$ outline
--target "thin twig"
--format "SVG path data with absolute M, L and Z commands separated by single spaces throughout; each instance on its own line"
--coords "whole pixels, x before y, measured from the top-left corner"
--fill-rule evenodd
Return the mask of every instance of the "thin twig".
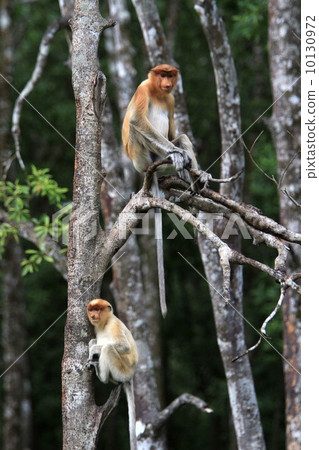
M 267 335 L 266 329 L 268 324 L 275 316 L 282 305 L 287 287 L 285 283 L 283 282 L 281 286 L 280 296 L 275 308 L 274 309 L 268 316 L 264 321 L 260 329 L 260 336 L 256 344 L 255 344 L 248 349 L 246 351 L 232 359 L 232 362 L 234 362 L 251 352 L 255 350 L 260 344 L 263 338 L 264 339 L 266 340 L 271 338 Z
M 278 189 L 278 183 L 273 174 L 272 176 L 271 176 L 266 173 L 258 164 L 255 160 L 252 155 L 252 153 L 257 142 L 263 133 L 264 131 L 262 130 L 256 138 L 253 143 L 250 150 L 249 150 L 244 141 L 242 137 L 241 140 L 242 144 L 247 151 L 250 158 L 252 162 L 263 175 L 271 181 L 275 183 Z
M 279 180 L 278 185 L 279 189 L 283 191 L 284 193 L 284 191 L 281 187 L 283 183 L 283 180 L 290 166 L 293 162 L 296 157 L 300 152 L 300 150 L 299 150 L 296 152 L 295 153 L 287 164 L 287 165 L 282 172 Z
M 301 208 L 301 204 L 294 199 L 291 195 L 287 189 L 288 188 L 285 188 L 281 190 L 290 200 L 293 204 L 299 208 Z

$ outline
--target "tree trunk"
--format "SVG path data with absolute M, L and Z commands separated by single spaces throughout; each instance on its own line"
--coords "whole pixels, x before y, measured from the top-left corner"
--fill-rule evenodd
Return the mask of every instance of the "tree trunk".
M 27 355 L 21 356 L 27 347 L 27 326 L 26 307 L 21 278 L 21 264 L 23 253 L 20 244 L 11 236 L 7 241 L 1 264 L 3 274 L 2 281 L 2 340 L 3 362 L 3 425 L 2 441 L 4 450 L 24 450 L 31 449 L 32 429 L 31 382 Z M 11 103 L 11 88 L 7 81 L 12 82 L 13 66 L 13 50 L 12 2 L 6 0 L 1 3 L 0 15 L 1 19 L 0 32 L 0 137 L 0 180 L 7 175 L 5 168 L 11 155 L 13 145 L 10 131 Z
M 86 305 L 92 299 L 100 296 L 100 290 L 107 260 L 100 257 L 103 249 L 102 233 L 99 222 L 101 180 L 100 146 L 101 138 L 101 116 L 105 99 L 105 78 L 98 65 L 97 53 L 100 33 L 109 25 L 101 16 L 98 7 L 98 0 L 79 0 L 75 2 L 74 17 L 71 22 L 72 32 L 72 80 L 76 105 L 76 145 L 73 196 L 73 206 L 69 232 L 68 259 L 68 311 L 65 332 L 65 345 L 63 361 L 62 380 L 63 396 L 62 400 L 63 418 L 63 449 L 94 449 L 104 408 L 95 406 L 91 375 L 85 366 L 88 352 L 88 342 L 92 336 L 86 316 Z
M 223 277 L 217 252 L 207 240 L 199 237 L 200 249 L 206 276 L 209 284 L 215 319 L 218 342 L 225 370 L 234 426 L 237 440 L 238 449 L 261 449 L 265 447 L 259 412 L 249 360 L 247 356 L 242 358 L 234 363 L 231 359 L 245 350 L 245 342 L 244 327 L 242 318 L 243 296 L 243 287 L 242 266 L 232 266 L 231 287 L 231 305 L 226 306 L 223 297 Z M 221 155 L 221 178 L 225 178 L 233 175 L 244 168 L 244 156 L 242 147 L 240 143 L 241 130 L 240 105 L 236 72 L 223 22 L 219 16 L 216 1 L 194 0 L 195 8 L 199 14 L 208 43 L 216 80 L 222 144 Z M 234 183 L 221 184 L 220 193 L 238 201 L 242 200 L 242 191 L 243 181 L 242 177 Z M 225 240 L 230 247 L 240 251 L 241 245 L 240 236 L 232 236 Z M 213 229 L 220 237 L 225 229 L 226 221 L 220 221 Z
M 3 296 L 2 307 L 3 313 L 2 340 L 3 358 L 5 371 L 3 381 L 4 396 L 3 407 L 4 420 L 3 431 L 3 450 L 26 450 L 31 449 L 32 433 L 32 425 L 31 388 L 29 367 L 27 355 L 22 356 L 27 347 L 26 324 L 26 315 L 25 300 L 22 289 L 21 274 L 21 264 L 23 253 L 20 244 L 15 242 L 12 237 L 7 243 L 2 266 L 3 270 Z
M 296 232 L 300 232 L 300 210 L 291 199 L 291 197 L 300 204 L 300 95 L 300 40 L 300 6 L 298 1 L 285 1 L 269 0 L 269 56 L 273 97 L 274 104 L 271 118 L 269 122 L 271 132 L 277 155 L 279 184 L 280 220 L 283 225 Z M 284 365 L 286 400 L 286 449 L 291 450 L 299 450 L 301 445 L 300 424 L 300 325 L 300 296 L 296 291 L 288 290 L 285 297 L 282 309 L 283 313 L 283 326 L 284 346 L 283 353 L 285 358 Z M 288 272 L 300 272 L 300 247 L 290 244 L 290 257 L 288 263 Z

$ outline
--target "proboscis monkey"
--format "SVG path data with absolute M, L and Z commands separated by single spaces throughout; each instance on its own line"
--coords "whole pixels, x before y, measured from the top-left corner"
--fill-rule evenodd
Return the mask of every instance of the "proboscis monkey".
M 94 328 L 96 339 L 92 339 L 89 343 L 89 356 L 87 364 L 87 368 L 94 368 L 97 376 L 102 383 L 108 383 L 109 380 L 118 383 L 122 383 L 126 394 L 128 405 L 129 425 L 129 429 L 131 450 L 137 450 L 135 424 L 136 420 L 135 415 L 135 405 L 132 378 L 138 361 L 138 354 L 136 344 L 131 333 L 122 321 L 114 315 L 112 306 L 108 301 L 100 299 L 94 299 L 88 303 L 87 310 L 88 319 Z
M 126 153 L 132 161 L 137 171 L 142 173 L 146 171 L 149 166 L 158 159 L 170 158 L 180 177 L 192 184 L 192 180 L 186 168 L 192 168 L 198 170 L 198 166 L 191 142 L 185 134 L 175 137 L 174 110 L 174 98 L 172 92 L 178 80 L 178 69 L 168 64 L 162 64 L 151 69 L 146 80 L 139 85 L 129 104 L 123 121 L 122 136 L 123 145 Z M 165 287 L 163 257 L 162 224 L 160 210 L 155 213 L 155 230 L 157 242 L 157 252 L 159 279 L 160 300 L 162 313 L 165 318 L 167 310 L 165 298 Z M 199 183 L 206 184 L 210 176 L 204 172 L 200 171 Z M 158 186 L 156 176 L 154 182 L 156 194 L 158 195 Z
M 174 166 L 181 176 L 185 176 L 187 182 L 191 180 L 184 168 L 198 168 L 197 161 L 189 138 L 185 134 L 175 137 L 174 110 L 174 97 L 172 92 L 177 83 L 179 69 L 167 64 L 163 64 L 151 69 L 148 75 L 148 79 L 144 80 L 138 87 L 128 106 L 126 114 L 124 118 L 122 130 L 122 138 L 125 151 L 133 163 L 137 171 L 143 173 L 156 159 L 170 157 Z

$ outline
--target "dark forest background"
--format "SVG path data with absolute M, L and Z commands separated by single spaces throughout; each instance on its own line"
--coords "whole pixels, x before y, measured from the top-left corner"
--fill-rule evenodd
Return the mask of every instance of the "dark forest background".
M 173 450 L 235 449 L 226 382 L 214 331 L 212 310 L 207 285 L 177 254 L 183 238 L 179 233 L 175 240 L 165 241 L 165 260 L 167 295 L 170 314 L 161 322 L 162 332 L 164 388 L 163 397 L 166 403 L 186 391 L 206 400 L 215 412 L 210 415 L 205 415 L 190 407 L 181 408 L 168 423 L 168 440 Z M 65 204 L 71 200 L 73 175 L 74 151 L 66 141 L 75 143 L 75 110 L 70 68 L 67 63 L 69 56 L 64 31 L 55 36 L 42 78 L 28 99 L 37 111 L 25 103 L 21 120 L 22 156 L 28 170 L 32 164 L 39 168 L 48 168 L 59 185 L 68 189 Z M 242 126 L 245 144 L 250 148 L 262 130 L 262 135 L 255 144 L 254 158 L 269 176 L 276 175 L 276 158 L 270 134 L 262 119 L 249 128 L 272 103 L 267 50 L 267 33 L 268 17 L 266 0 L 224 0 L 219 2 L 220 13 L 224 19 L 236 66 L 241 98 Z M 191 0 L 180 0 L 176 26 L 170 30 L 170 1 L 156 0 L 165 30 L 172 35 L 173 55 L 181 70 L 189 115 L 199 154 L 200 166 L 205 169 L 220 155 L 220 136 L 214 78 L 206 40 Z M 27 352 L 30 370 L 33 415 L 32 420 L 34 449 L 54 450 L 61 447 L 61 365 L 65 316 L 62 316 Z M 285 449 L 283 362 L 279 355 L 265 343 L 250 356 L 267 448 L 273 450 Z M 13 85 L 19 92 L 28 80 L 34 66 L 41 38 L 48 25 L 60 16 L 58 2 L 47 0 L 13 2 L 14 49 Z M 32 344 L 66 310 L 67 284 L 49 262 L 43 262 L 37 269 L 23 277 L 23 292 L 26 300 L 28 345 Z M 278 287 L 269 281 L 264 273 L 244 268 L 244 316 L 257 329 L 272 309 L 278 294 Z M 244 201 L 261 209 L 265 214 L 278 221 L 278 198 L 275 184 L 258 171 L 247 156 L 244 195 Z M 126 405 L 124 397 L 101 433 L 100 449 L 104 442 L 113 442 L 114 448 L 126 448 Z M 130 5 L 131 21 L 129 30 L 135 52 L 136 86 L 144 79 L 150 67 L 144 50 L 142 36 L 134 8 Z M 116 118 L 114 81 L 109 70 L 109 63 L 102 38 L 100 50 L 100 62 L 107 79 L 107 87 Z M 265 247 L 253 247 L 243 241 L 243 246 L 248 255 L 268 263 L 273 259 L 273 251 Z M 270 325 L 268 331 L 276 348 L 282 349 L 282 327 L 280 313 Z M 190 240 L 184 248 L 184 255 L 197 267 L 201 268 L 201 260 L 195 241 Z M 34 215 L 54 213 L 45 199 L 38 198 L 31 204 Z M 164 235 L 169 235 L 173 228 L 171 221 L 164 213 Z M 247 325 L 247 345 L 253 344 L 257 338 L 255 332 Z M 112 300 L 107 279 L 103 286 L 104 296 Z M 219 176 L 219 167 L 216 163 L 210 171 L 215 178 Z M 65 140 L 41 117 L 37 110 L 59 131 Z M 101 13 L 107 17 L 107 6 L 101 1 Z M 11 89 L 12 106 L 17 96 L 15 90 Z M 119 138 L 121 125 L 117 119 L 116 132 Z M 33 248 L 28 242 L 22 241 L 25 250 Z M 17 177 L 23 177 L 16 164 Z

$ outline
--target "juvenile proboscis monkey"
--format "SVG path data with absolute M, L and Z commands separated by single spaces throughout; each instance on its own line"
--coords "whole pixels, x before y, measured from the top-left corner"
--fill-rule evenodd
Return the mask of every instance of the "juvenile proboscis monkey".
M 89 356 L 87 366 L 89 369 L 94 368 L 97 376 L 101 382 L 106 383 L 110 380 L 116 383 L 122 383 L 126 394 L 128 405 L 130 444 L 131 450 L 137 450 L 135 424 L 136 420 L 135 415 L 135 405 L 132 378 L 138 361 L 138 354 L 135 341 L 131 333 L 122 321 L 114 315 L 112 306 L 108 301 L 100 299 L 94 299 L 88 303 L 87 310 L 88 319 L 94 328 L 96 339 L 92 339 L 89 343 Z
M 153 68 L 148 74 L 148 78 L 139 85 L 129 104 L 123 121 L 122 136 L 123 145 L 126 153 L 132 161 L 137 171 L 141 173 L 145 172 L 152 163 L 159 159 L 170 158 L 180 177 L 191 184 L 192 180 L 187 170 L 191 168 L 198 170 L 198 166 L 191 142 L 185 134 L 175 137 L 174 110 L 174 97 L 172 92 L 177 83 L 179 69 L 167 64 L 163 64 Z M 160 211 L 156 211 L 155 218 L 155 230 L 157 242 L 157 254 L 159 278 L 160 304 L 163 316 L 165 317 L 167 310 L 165 298 L 165 289 L 163 255 L 162 224 Z M 201 172 L 199 182 L 205 184 L 208 180 L 208 174 Z M 158 185 L 156 177 L 154 179 L 155 195 L 158 195 Z

